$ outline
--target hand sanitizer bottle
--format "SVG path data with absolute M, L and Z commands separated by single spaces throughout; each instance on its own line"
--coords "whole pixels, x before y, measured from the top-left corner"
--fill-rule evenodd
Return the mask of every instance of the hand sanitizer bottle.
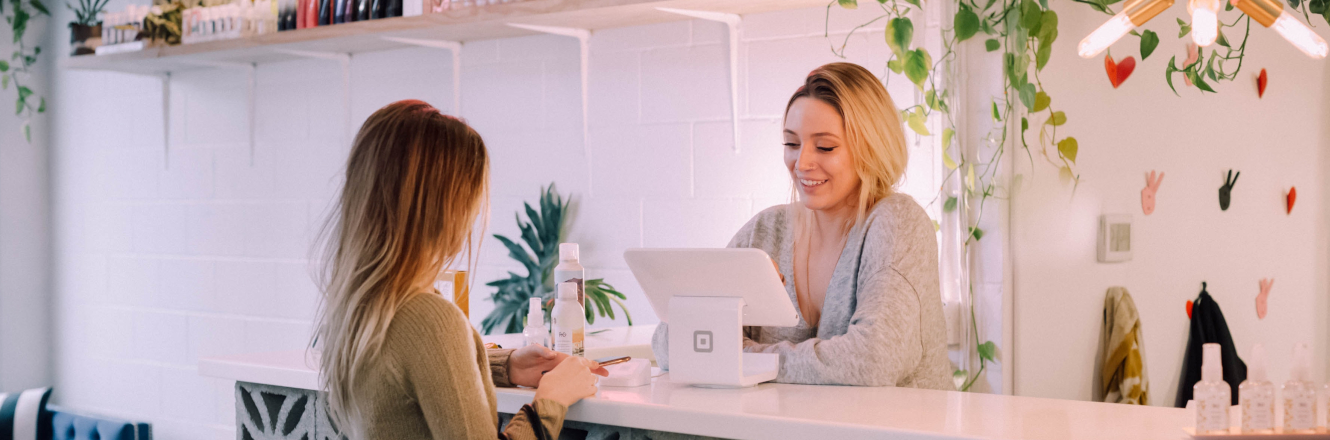
M 1315 409 L 1316 390 L 1314 384 L 1309 380 L 1310 370 L 1310 358 L 1308 345 L 1300 343 L 1294 347 L 1293 356 L 1290 372 L 1290 380 L 1285 383 L 1281 389 L 1284 406 L 1284 433 L 1314 433 L 1316 424 Z
M 526 345 L 538 345 L 549 348 L 549 333 L 546 328 L 544 322 L 544 312 L 541 303 L 541 299 L 537 297 L 532 297 L 529 302 L 529 309 L 526 326 L 523 330 Z
M 1202 379 L 1194 385 L 1193 396 L 1197 408 L 1196 434 L 1225 434 L 1229 432 L 1229 422 L 1228 417 L 1231 404 L 1231 388 L 1222 378 L 1221 348 L 1219 344 L 1213 343 L 1205 343 L 1203 347 Z
M 1275 397 L 1274 386 L 1267 378 L 1265 348 L 1260 344 L 1256 344 L 1252 350 L 1250 359 L 1248 363 L 1248 375 L 1246 380 L 1242 382 L 1239 388 L 1239 395 L 1241 411 L 1241 433 L 1268 434 L 1274 433 L 1274 405 Z
M 555 351 L 574 356 L 583 356 L 583 347 L 585 316 L 582 308 L 578 302 L 577 291 L 577 284 L 570 282 L 558 284 L 558 296 L 552 312 L 552 321 L 554 332 L 554 347 Z
M 584 295 L 585 268 L 580 264 L 579 247 L 577 243 L 560 243 L 559 248 L 559 263 L 554 270 L 554 280 L 556 284 L 568 282 L 572 282 L 576 284 L 577 299 L 581 307 L 585 308 Z

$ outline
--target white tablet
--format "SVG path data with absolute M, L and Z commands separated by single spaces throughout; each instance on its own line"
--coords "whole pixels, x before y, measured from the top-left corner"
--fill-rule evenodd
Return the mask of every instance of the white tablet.
M 624 258 L 646 295 L 661 322 L 669 322 L 668 312 L 671 296 L 697 297 L 736 297 L 744 300 L 742 325 L 757 326 L 795 326 L 798 321 L 797 313 L 769 255 L 760 249 L 744 248 L 726 249 L 630 249 L 625 252 Z

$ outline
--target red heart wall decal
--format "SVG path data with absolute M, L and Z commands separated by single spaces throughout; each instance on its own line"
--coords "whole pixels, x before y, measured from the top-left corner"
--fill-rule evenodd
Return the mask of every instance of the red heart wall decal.
M 1131 74 L 1134 70 L 1136 63 L 1134 57 L 1130 56 L 1126 57 L 1120 62 L 1115 62 L 1110 55 L 1105 55 L 1105 69 L 1110 82 L 1115 89 L 1119 87 Z
M 1258 90 L 1258 98 L 1262 98 L 1268 82 L 1267 72 L 1263 67 L 1260 72 L 1256 79 Z M 1291 208 L 1291 202 L 1290 205 Z
M 1293 209 L 1297 196 L 1296 187 L 1291 187 L 1286 197 L 1286 214 L 1291 214 L 1291 210 Z

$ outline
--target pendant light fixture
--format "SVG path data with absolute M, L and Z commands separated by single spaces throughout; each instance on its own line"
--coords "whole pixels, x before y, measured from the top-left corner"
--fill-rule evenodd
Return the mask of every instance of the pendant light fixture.
M 1284 5 L 1277 0 L 1232 0 L 1232 4 L 1263 26 L 1273 29 L 1297 48 L 1312 58 L 1321 59 L 1326 57 L 1330 49 L 1325 40 L 1311 30 L 1291 14 L 1285 13 Z
M 1080 42 L 1077 53 L 1084 58 L 1090 58 L 1096 56 L 1136 27 L 1142 25 L 1172 5 L 1175 0 L 1130 0 L 1125 3 L 1123 10 L 1101 26 Z
M 1216 41 L 1218 34 L 1218 19 L 1217 14 L 1219 7 L 1219 0 L 1190 0 L 1188 4 L 1188 8 L 1191 14 L 1192 22 L 1192 31 L 1191 33 L 1194 43 L 1203 47 L 1208 46 Z
M 1284 6 L 1279 0 L 1231 0 L 1231 4 L 1265 27 L 1273 29 L 1297 48 L 1312 58 L 1324 59 L 1330 51 L 1330 45 L 1291 14 L 1285 13 Z M 1123 10 L 1082 40 L 1078 47 L 1078 54 L 1084 58 L 1090 58 L 1099 54 L 1134 28 L 1142 25 L 1172 5 L 1175 0 L 1129 0 L 1124 5 Z M 1208 46 L 1218 38 L 1218 0 L 1189 0 L 1188 7 L 1192 17 L 1192 38 L 1198 46 Z

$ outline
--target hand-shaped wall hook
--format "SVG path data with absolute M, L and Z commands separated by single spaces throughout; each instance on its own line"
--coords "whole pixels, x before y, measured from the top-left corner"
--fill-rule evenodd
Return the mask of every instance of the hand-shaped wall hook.
M 1231 200 L 1231 192 L 1240 174 L 1240 171 L 1236 174 L 1230 169 L 1226 178 L 1225 183 L 1219 190 L 1219 202 L 1221 209 L 1225 211 L 1229 208 Z
M 1293 209 L 1297 196 L 1296 187 L 1291 187 L 1286 196 L 1286 214 L 1291 214 L 1291 210 Z
M 1150 171 L 1147 177 L 1147 185 L 1141 192 L 1141 200 L 1143 212 L 1146 216 L 1152 214 L 1155 208 L 1156 202 L 1156 194 L 1160 184 L 1164 176 L 1164 172 L 1160 172 L 1156 175 L 1156 171 Z
M 1274 281 L 1273 279 L 1261 279 L 1259 282 L 1260 288 L 1260 292 L 1256 297 L 1256 312 L 1259 319 L 1264 319 L 1267 313 L 1267 300 Z

